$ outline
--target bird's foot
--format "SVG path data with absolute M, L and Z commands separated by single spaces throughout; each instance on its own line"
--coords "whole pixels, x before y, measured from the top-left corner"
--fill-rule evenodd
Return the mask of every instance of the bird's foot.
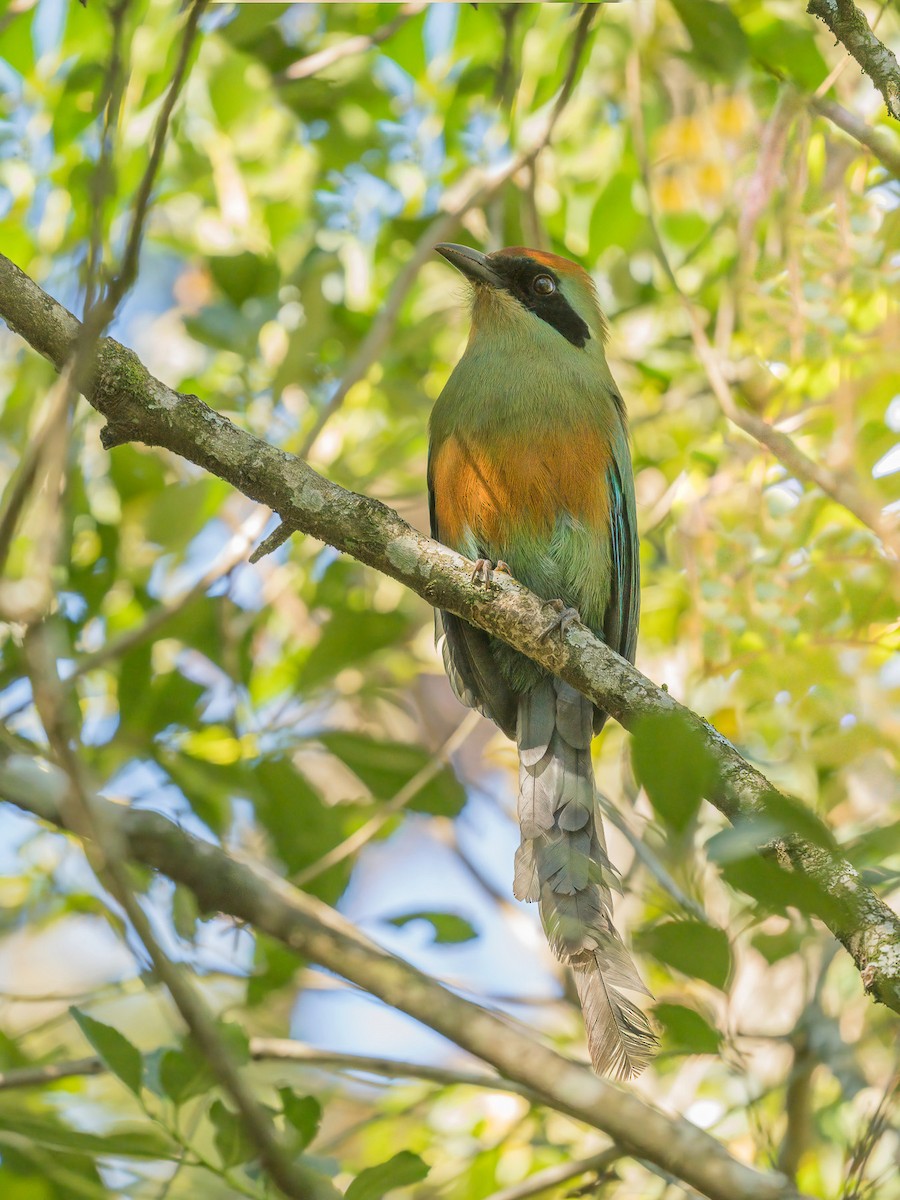
M 561 599 L 553 599 L 545 603 L 545 607 L 553 608 L 557 614 L 542 631 L 540 636 L 543 640 L 548 637 L 555 631 L 559 630 L 559 637 L 562 641 L 569 626 L 575 622 L 581 623 L 581 618 L 578 609 L 566 606 Z
M 492 575 L 495 570 L 502 573 L 511 574 L 509 567 L 504 561 L 500 560 L 495 563 L 486 558 L 479 558 L 475 563 L 471 578 L 472 583 L 489 586 L 492 581 Z

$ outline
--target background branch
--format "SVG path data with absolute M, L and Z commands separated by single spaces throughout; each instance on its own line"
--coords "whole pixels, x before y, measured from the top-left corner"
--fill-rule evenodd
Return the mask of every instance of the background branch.
M 682 1118 L 668 1116 L 629 1091 L 595 1076 L 589 1069 L 564 1058 L 506 1020 L 458 996 L 408 964 L 380 949 L 333 909 L 294 888 L 258 864 L 240 861 L 210 843 L 192 837 L 158 814 L 91 797 L 94 806 L 127 843 L 129 855 L 193 890 L 204 912 L 219 911 L 248 922 L 301 955 L 333 971 L 443 1034 L 512 1080 L 525 1086 L 546 1104 L 606 1132 L 623 1150 L 657 1165 L 714 1200 L 785 1200 L 795 1194 L 783 1176 L 758 1172 L 738 1162 L 714 1138 Z M 15 755 L 0 764 L 0 793 L 13 803 L 55 824 L 65 824 L 60 809 L 68 787 L 64 775 L 49 764 Z
M 536 1172 L 519 1182 L 492 1194 L 487 1200 L 523 1200 L 560 1185 L 583 1175 L 592 1174 L 597 1176 L 597 1185 L 607 1176 L 607 1169 L 622 1157 L 622 1151 L 616 1147 L 610 1147 L 603 1151 L 583 1159 L 560 1163 Z
M 320 1049 L 297 1040 L 273 1037 L 252 1037 L 249 1041 L 249 1055 L 256 1062 L 278 1061 L 297 1065 L 384 1076 L 393 1079 L 419 1079 L 443 1086 L 468 1086 L 518 1094 L 537 1105 L 544 1102 L 540 1096 L 525 1085 L 482 1071 L 467 1071 L 370 1055 L 361 1055 Z M 67 1078 L 102 1074 L 108 1069 L 99 1057 L 86 1057 L 81 1059 L 12 1069 L 0 1072 L 0 1091 L 43 1086 Z
M 396 17 L 369 35 L 358 35 L 333 44 L 297 60 L 282 71 L 274 80 L 278 84 L 293 82 L 308 78 L 327 69 L 345 58 L 363 54 L 387 41 L 412 18 L 422 12 L 428 6 L 424 0 L 402 5 Z

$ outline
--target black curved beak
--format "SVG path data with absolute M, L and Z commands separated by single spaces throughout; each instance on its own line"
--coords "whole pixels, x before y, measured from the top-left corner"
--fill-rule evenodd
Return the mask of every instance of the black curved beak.
M 478 251 L 462 245 L 447 243 L 435 245 L 435 250 L 469 279 L 475 283 L 482 283 L 497 287 L 504 286 L 501 278 L 491 266 L 487 256 Z

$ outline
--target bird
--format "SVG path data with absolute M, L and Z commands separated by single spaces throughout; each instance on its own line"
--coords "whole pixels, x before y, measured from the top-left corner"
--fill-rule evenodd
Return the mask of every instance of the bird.
M 626 411 L 606 360 L 607 325 L 591 276 L 577 264 L 553 253 L 516 245 L 488 253 L 450 242 L 434 247 L 467 280 L 471 302 L 471 331 L 465 350 L 434 405 L 429 424 L 428 487 L 432 536 L 474 562 L 473 581 L 489 585 L 495 571 L 507 572 L 557 610 L 545 633 L 579 620 L 629 662 L 634 662 L 639 620 L 640 586 L 636 507 Z M 553 954 L 571 968 L 583 1013 L 592 1065 L 597 1073 L 624 1080 L 638 1075 L 656 1051 L 656 1037 L 645 1012 L 625 992 L 650 994 L 613 923 L 612 891 L 622 889 L 606 848 L 591 759 L 591 743 L 608 715 L 565 682 L 508 645 L 450 613 L 436 611 L 436 633 L 451 686 L 463 703 L 488 717 L 518 745 L 520 843 L 515 856 L 513 892 L 518 899 L 537 903 Z

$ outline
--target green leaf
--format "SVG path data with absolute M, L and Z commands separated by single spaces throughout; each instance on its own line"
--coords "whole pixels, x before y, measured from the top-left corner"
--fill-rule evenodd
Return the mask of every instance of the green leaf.
M 57 1116 L 43 1120 L 37 1115 L 11 1102 L 0 1107 L 0 1145 L 6 1135 L 15 1134 L 28 1139 L 31 1143 L 53 1150 L 68 1150 L 95 1155 L 133 1157 L 157 1159 L 168 1158 L 176 1152 L 176 1145 L 161 1129 L 147 1122 L 140 1124 L 123 1124 L 110 1133 L 102 1135 L 73 1130 L 53 1123 Z
M 361 734 L 340 731 L 324 734 L 318 739 L 362 780 L 378 799 L 390 799 L 419 771 L 431 761 L 431 755 L 421 747 L 408 744 L 376 740 Z M 451 770 L 445 767 L 417 794 L 408 806 L 413 811 L 445 816 L 457 816 L 466 803 L 466 792 Z
M 185 1038 L 179 1048 L 167 1048 L 158 1058 L 155 1073 L 159 1089 L 178 1105 L 195 1096 L 208 1091 L 217 1081 L 205 1055 L 190 1038 Z M 245 1030 L 235 1022 L 219 1021 L 217 1025 L 218 1033 L 224 1045 L 238 1066 L 243 1066 L 250 1062 L 249 1040 Z
M 97 1020 L 75 1007 L 70 1007 L 70 1013 L 91 1045 L 109 1070 L 124 1083 L 136 1095 L 140 1095 L 143 1073 L 143 1061 L 140 1051 L 118 1030 Z
M 317 1132 L 321 1120 L 322 1112 L 319 1102 L 312 1096 L 298 1096 L 288 1087 L 280 1087 L 278 1091 L 281 1099 L 284 1117 L 296 1133 L 295 1142 L 298 1150 L 303 1150 L 311 1143 Z
M 223 1167 L 227 1168 L 251 1161 L 256 1157 L 255 1147 L 247 1135 L 242 1117 L 228 1109 L 218 1098 L 210 1105 L 209 1116 L 215 1128 L 214 1142 L 222 1162 Z
M 685 920 L 664 922 L 639 932 L 636 942 L 641 950 L 685 974 L 705 981 L 720 989 L 724 989 L 731 970 L 731 951 L 727 936 L 722 930 L 698 921 Z
M 247 982 L 247 1004 L 252 1007 L 258 1005 L 271 993 L 288 984 L 303 965 L 303 959 L 295 952 L 286 948 L 283 944 L 257 932 L 254 955 L 254 971 Z
M 205 1093 L 215 1084 L 215 1078 L 205 1058 L 199 1051 L 187 1043 L 184 1049 L 167 1049 L 159 1059 L 158 1070 L 159 1084 L 162 1090 L 176 1105 L 180 1105 L 192 1097 Z
M 184 328 L 195 340 L 214 349 L 229 351 L 248 355 L 254 352 L 257 338 L 257 330 L 254 324 L 231 304 L 222 303 L 206 306 L 195 316 L 185 316 L 184 321 Z
M 365 1169 L 351 1183 L 345 1192 L 345 1200 L 378 1200 L 393 1189 L 410 1185 L 424 1179 L 428 1173 L 429 1167 L 421 1158 L 409 1151 L 402 1151 L 383 1164 Z
M 775 934 L 757 932 L 751 939 L 752 944 L 770 965 L 798 952 L 803 940 L 800 932 L 792 927 L 788 927 L 785 931 Z
M 297 684 L 298 690 L 304 692 L 333 681 L 336 674 L 348 666 L 357 666 L 361 661 L 386 648 L 402 641 L 409 627 L 409 618 L 402 612 L 353 611 L 341 609 L 336 611 L 324 627 L 319 640 L 310 652 L 299 673 Z
M 800 801 L 793 797 L 770 791 L 761 797 L 760 806 L 765 819 L 776 827 L 780 836 L 798 836 L 813 844 L 832 852 L 836 845 L 832 834 L 816 814 Z
M 187 941 L 192 941 L 195 936 L 199 913 L 198 903 L 194 892 L 182 884 L 176 884 L 172 900 L 172 914 L 173 926 L 180 937 Z
M 682 1005 L 667 1003 L 660 1003 L 654 1006 L 654 1015 L 663 1027 L 664 1033 L 664 1048 L 676 1053 L 697 1054 L 717 1054 L 721 1043 L 721 1033 L 694 1009 Z
M 636 177 L 629 173 L 616 173 L 600 194 L 594 206 L 590 224 L 589 237 L 591 259 L 597 258 L 608 246 L 632 246 L 647 229 L 646 219 L 634 205 L 632 195 Z
M 843 844 L 842 852 L 856 867 L 875 866 L 880 865 L 887 859 L 900 854 L 900 820 L 882 827 L 870 830 L 848 843 Z
M 270 835 L 274 850 L 292 874 L 315 862 L 345 838 L 359 817 L 360 807 L 350 804 L 328 805 L 288 760 L 271 758 L 259 761 L 253 769 L 257 818 Z M 310 883 L 310 891 L 333 904 L 342 893 L 349 877 L 350 863 L 343 861 Z
M 807 21 L 801 26 L 795 22 L 780 19 L 760 6 L 745 17 L 744 25 L 754 57 L 784 75 L 805 90 L 815 90 L 828 73 L 828 67 L 818 48 L 812 23 Z
M 789 908 L 833 922 L 842 919 L 841 906 L 811 877 L 787 870 L 772 859 L 757 855 L 724 863 L 721 870 L 722 876 L 729 885 L 752 896 L 766 912 L 785 914 Z
M 214 256 L 209 259 L 209 268 L 214 280 L 222 291 L 238 309 L 250 297 L 270 295 L 278 289 L 279 271 L 275 259 L 267 258 L 246 251 L 234 256 Z
M 470 941 L 478 936 L 477 931 L 465 918 L 453 913 L 429 911 L 421 911 L 389 919 L 390 924 L 400 928 L 414 921 L 425 921 L 432 926 L 434 933 L 434 942 L 438 944 L 452 944 Z
M 691 40 L 693 57 L 715 73 L 732 79 L 738 69 L 746 60 L 750 52 L 746 36 L 738 19 L 727 5 L 716 0 L 671 0 Z
M 717 765 L 701 733 L 677 712 L 669 715 L 655 714 L 642 718 L 635 727 L 631 753 L 636 776 L 645 789 L 655 810 L 676 832 L 683 833 L 694 818 L 702 798 L 712 790 L 718 777 Z

